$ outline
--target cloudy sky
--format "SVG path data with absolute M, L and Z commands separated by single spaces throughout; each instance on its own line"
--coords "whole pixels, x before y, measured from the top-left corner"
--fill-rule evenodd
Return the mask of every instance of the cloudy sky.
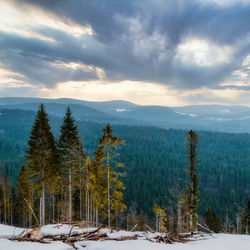
M 192 104 L 229 104 L 250 105 L 250 0 L 105 0 L 0 0 L 0 96 L 20 96 L 57 98 L 64 97 L 98 101 L 120 99 L 131 101 L 143 105 L 161 105 L 176 106 Z

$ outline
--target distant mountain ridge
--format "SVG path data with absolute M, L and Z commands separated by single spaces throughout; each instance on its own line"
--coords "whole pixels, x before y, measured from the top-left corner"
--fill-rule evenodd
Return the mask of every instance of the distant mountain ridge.
M 250 107 L 244 106 L 209 105 L 194 105 L 179 107 L 151 106 L 145 106 L 137 105 L 127 101 L 118 100 L 101 102 L 87 101 L 67 98 L 51 99 L 41 98 L 9 97 L 2 97 L 0 100 L 0 109 L 18 109 L 36 111 L 40 103 L 44 103 L 49 114 L 59 117 L 63 116 L 68 105 L 70 107 L 75 118 L 80 121 L 86 121 L 102 123 L 108 123 L 130 125 L 143 125 L 164 128 L 191 129 L 238 133 L 250 133 Z

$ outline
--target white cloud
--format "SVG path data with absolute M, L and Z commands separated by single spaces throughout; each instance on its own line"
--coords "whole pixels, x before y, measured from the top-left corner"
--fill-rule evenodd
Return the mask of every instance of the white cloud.
M 159 32 L 156 28 L 152 33 L 148 34 L 146 32 L 147 27 L 148 23 L 147 22 L 147 18 L 133 17 L 128 17 L 116 16 L 117 21 L 121 23 L 126 27 L 128 32 L 122 36 L 124 41 L 129 40 L 133 45 L 133 52 L 135 56 L 144 59 L 150 59 L 153 55 L 153 59 L 157 61 L 162 61 L 167 59 L 168 53 L 167 48 L 166 50 L 167 41 L 165 36 Z
M 0 0 L 0 7 L 1 11 L 0 20 L 0 31 L 16 34 L 23 37 L 29 37 L 47 41 L 52 42 L 56 42 L 53 38 L 42 34 L 35 30 L 46 28 L 51 28 L 62 31 L 76 37 L 83 35 L 92 35 L 93 31 L 89 25 L 84 27 L 78 24 L 74 23 L 68 19 L 63 20 L 54 14 L 46 12 L 39 8 L 23 3 L 18 4 L 11 0 L 6 1 L 4 0 Z
M 177 52 L 175 58 L 176 61 L 186 65 L 193 65 L 201 67 L 212 67 L 221 64 L 225 64 L 230 63 L 231 59 L 232 50 L 229 46 L 225 46 L 221 47 L 207 40 L 191 39 L 190 39 L 178 45 L 177 50 Z
M 250 2 L 249 0 L 196 0 L 199 2 L 203 4 L 211 4 L 211 5 L 215 4 L 222 7 L 228 7 L 234 5 L 245 4 L 249 4 Z

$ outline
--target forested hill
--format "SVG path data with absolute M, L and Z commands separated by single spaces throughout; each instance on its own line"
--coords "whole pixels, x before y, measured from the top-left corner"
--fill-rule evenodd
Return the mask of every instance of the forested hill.
M 138 212 L 142 212 L 151 218 L 153 214 L 152 209 L 156 203 L 163 207 L 174 208 L 181 192 L 184 188 L 186 177 L 184 169 L 187 163 L 185 140 L 186 131 L 172 129 L 168 130 L 150 127 L 113 125 L 114 134 L 126 140 L 126 146 L 119 149 L 119 157 L 125 165 L 123 180 L 126 187 L 125 196 L 125 202 L 128 207 L 135 206 Z M 235 222 L 237 214 L 245 204 L 250 195 L 250 134 L 234 134 L 196 131 L 200 137 L 199 159 L 198 168 L 200 172 L 200 197 L 199 214 L 203 215 L 208 206 L 212 207 L 225 221 L 227 214 L 231 220 Z M 36 113 L 32 111 L 0 109 L 0 168 L 8 174 L 11 179 L 15 183 L 24 158 L 28 137 Z M 95 150 L 105 124 L 90 123 L 81 121 L 78 124 L 83 141 L 85 150 L 91 154 Z M 59 133 L 59 129 L 62 119 L 50 116 L 50 122 L 56 137 Z

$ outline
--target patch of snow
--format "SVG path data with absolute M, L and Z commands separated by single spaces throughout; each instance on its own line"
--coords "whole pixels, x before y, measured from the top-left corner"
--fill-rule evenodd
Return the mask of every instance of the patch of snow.
M 221 118 L 207 117 L 208 118 L 204 118 L 202 119 L 207 120 L 220 121 L 231 121 L 234 119 L 226 118 Z
M 44 236 L 51 235 L 60 235 L 69 234 L 70 230 L 71 230 L 71 226 L 70 225 L 60 224 L 48 224 L 50 225 L 43 226 L 41 229 L 44 234 Z M 80 232 L 80 233 L 92 231 L 96 229 L 97 228 L 82 228 L 74 227 L 72 231 L 72 233 L 75 232 Z
M 34 242 L 25 242 L 11 241 L 7 239 L 0 239 L 0 249 L 3 250 L 74 250 L 74 248 L 69 245 L 59 241 L 55 241 L 47 244 L 45 244 Z
M 198 250 L 250 250 L 250 236 L 244 235 L 220 234 L 217 235 L 207 236 L 203 238 L 196 239 L 200 236 L 194 238 L 194 240 L 186 243 L 176 243 L 172 244 L 158 243 L 154 243 L 147 240 L 140 240 L 118 241 L 86 241 L 78 242 L 74 245 L 79 249 L 94 250 L 139 250 Z
M 217 109 L 216 111 L 223 114 L 232 112 L 228 109 Z
M 192 117 L 197 117 L 197 114 L 191 113 L 175 112 L 178 114 L 183 115 L 184 115 Z
M 124 109 L 116 109 L 116 112 L 128 112 L 132 110 Z
M 196 234 L 191 238 L 189 242 L 183 243 L 166 244 L 164 243 L 155 243 L 147 240 L 147 238 L 153 238 L 161 233 L 141 232 L 130 232 L 122 230 L 118 231 L 115 230 L 111 231 L 105 228 L 98 233 L 104 233 L 113 238 L 118 238 L 124 236 L 129 236 L 138 235 L 138 240 L 131 240 L 119 241 L 111 240 L 85 241 L 75 242 L 74 247 L 78 249 L 93 250 L 167 250 L 250 250 L 250 236 L 246 235 L 220 234 L 215 234 L 211 235 L 207 234 Z M 25 229 L 2 225 L 0 223 L 0 249 L 3 250 L 73 250 L 73 247 L 60 241 L 52 241 L 46 244 L 34 242 L 21 242 L 9 240 L 5 238 L 19 235 Z M 45 235 L 53 235 L 68 234 L 71 228 L 71 225 L 58 224 L 48 225 L 41 227 Z M 96 228 L 76 228 L 71 231 L 86 232 L 92 231 Z
M 20 228 L 6 225 L 0 224 L 0 238 L 8 238 L 13 236 L 17 236 L 22 233 L 22 232 L 26 230 L 24 228 Z

